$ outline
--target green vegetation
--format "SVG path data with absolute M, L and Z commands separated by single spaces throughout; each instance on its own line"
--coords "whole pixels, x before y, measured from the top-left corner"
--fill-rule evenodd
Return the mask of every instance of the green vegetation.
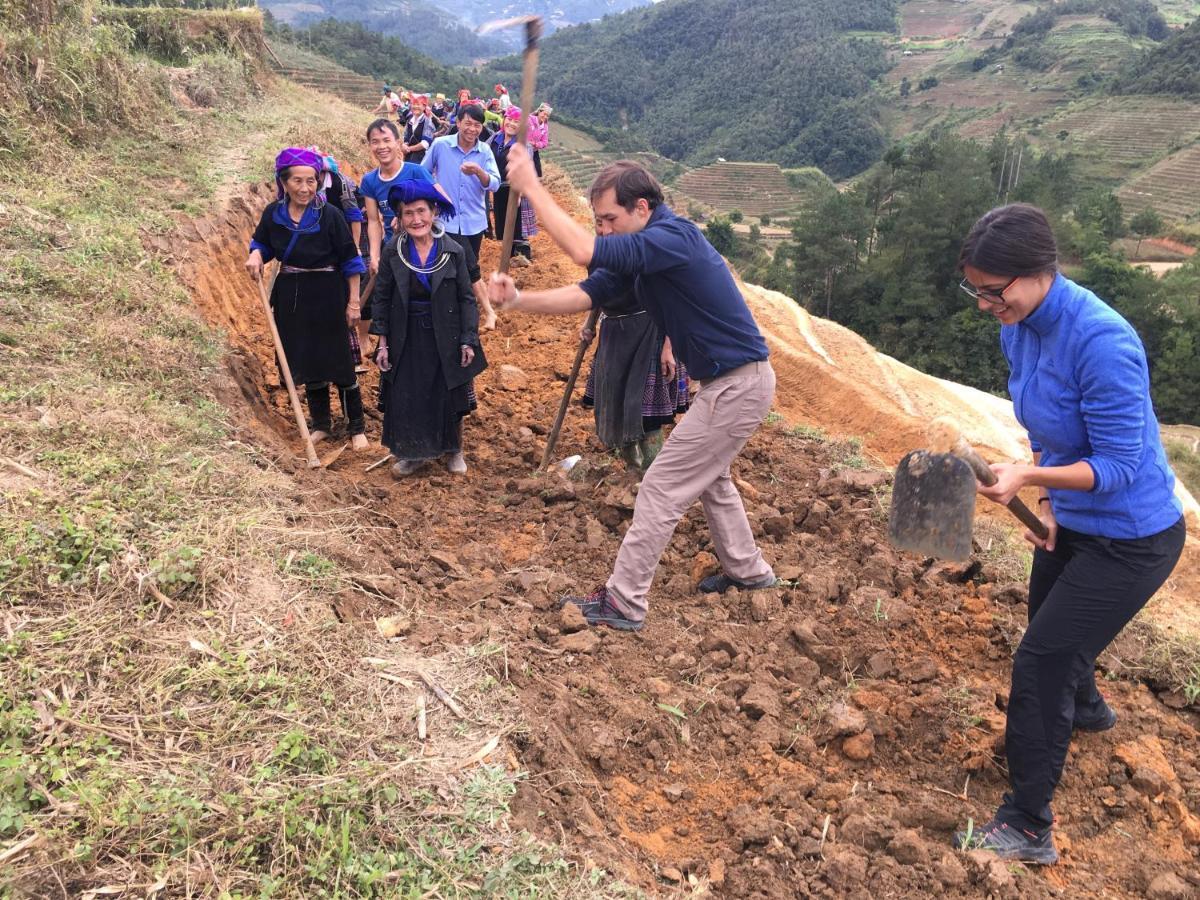
M 409 43 L 371 29 L 358 22 L 343 22 L 332 18 L 312 24 L 305 28 L 294 28 L 276 21 L 268 13 L 264 23 L 268 39 L 285 41 L 321 55 L 356 73 L 378 78 L 393 85 L 414 88 L 432 88 L 447 91 L 472 83 L 462 80 L 463 76 L 413 48 L 414 40 Z
M 1160 45 L 1153 48 L 1140 59 L 1130 65 L 1117 78 L 1113 86 L 1114 92 L 1132 94 L 1172 94 L 1200 98 L 1200 19 L 1196 19 L 1185 29 L 1173 35 Z
M 731 255 L 747 278 L 794 297 L 808 309 L 853 328 L 882 351 L 929 373 L 997 393 L 1005 391 L 1008 370 L 999 351 L 996 322 L 980 314 L 957 288 L 956 262 L 961 241 L 977 217 L 995 204 L 1003 159 L 1015 151 L 1001 135 L 988 148 L 952 135 L 941 135 L 891 150 L 882 162 L 847 193 L 830 192 L 795 220 L 792 239 L 767 260 L 744 248 L 736 235 Z M 1200 408 L 1200 262 L 1194 260 L 1160 280 L 1130 265 L 1111 250 L 1113 240 L 1127 232 L 1120 204 L 1112 194 L 1081 188 L 1071 157 L 1026 152 L 1021 182 L 1008 199 L 1033 202 L 1047 210 L 1055 225 L 1063 260 L 1075 269 L 1075 277 L 1131 320 L 1147 348 L 1156 408 L 1165 421 L 1196 422 Z
M 338 623 L 328 605 L 333 593 L 364 592 L 339 562 L 360 533 L 353 523 L 309 511 L 287 471 L 290 450 L 250 439 L 219 397 L 230 389 L 223 336 L 199 318 L 182 276 L 146 246 L 202 261 L 179 234 L 179 213 L 200 214 L 213 207 L 218 187 L 263 181 L 280 142 L 317 143 L 340 154 L 351 149 L 362 112 L 296 87 L 274 92 L 246 82 L 224 84 L 212 108 L 175 112 L 167 88 L 212 71 L 253 71 L 253 60 L 214 53 L 186 71 L 167 70 L 146 56 L 131 56 L 132 32 L 103 21 L 95 25 L 63 6 L 56 24 L 36 33 L 1 25 L 5 174 L 23 190 L 0 201 L 0 752 L 0 897 L 89 896 L 136 883 L 146 895 L 250 897 L 605 896 L 619 891 L 599 868 L 583 873 L 505 821 L 520 776 L 501 765 L 468 762 L 514 726 L 512 694 L 492 654 L 469 647 L 420 661 L 469 713 L 469 723 L 431 705 L 428 743 L 418 745 L 412 716 L 415 695 L 362 660 L 383 657 L 399 678 L 415 665 L 363 625 Z M 193 240 L 241 242 L 210 219 Z
M 881 154 L 885 143 L 870 88 L 889 65 L 879 40 L 847 37 L 847 30 L 894 31 L 896 0 L 818 0 L 802 3 L 786 0 L 741 3 L 734 0 L 669 0 L 655 5 L 555 33 L 543 43 L 539 83 L 551 103 L 612 128 L 626 125 L 661 154 L 693 163 L 708 162 L 717 157 L 777 162 L 784 166 L 817 165 L 837 178 L 863 170 Z M 492 63 L 488 76 L 512 85 L 519 83 L 520 59 L 512 57 Z
M 123 4 L 126 8 L 110 6 L 98 8 L 96 15 L 98 20 L 128 30 L 132 35 L 132 48 L 149 54 L 159 61 L 175 65 L 185 65 L 195 60 L 199 55 L 216 53 L 226 54 L 255 66 L 262 55 L 262 15 L 256 10 L 228 10 L 201 12 L 188 8 L 170 8 L 148 7 L 143 4 Z
M 1200 441 L 1174 437 L 1167 434 L 1164 442 L 1167 453 L 1173 468 L 1177 475 L 1194 494 L 1200 493 Z
M 1042 72 L 1063 64 L 1063 44 L 1083 40 L 1094 48 L 1096 33 L 1084 25 L 1077 36 L 1055 30 L 1063 16 L 1098 16 L 1111 22 L 1128 38 L 1147 38 L 1153 41 L 1163 41 L 1170 33 L 1165 19 L 1151 0 L 1058 0 L 1043 5 L 1018 21 L 1005 41 L 986 50 L 971 60 L 971 68 L 977 71 L 987 68 L 1006 58 L 1027 69 Z M 1089 70 L 1082 76 L 1079 86 L 1085 89 L 1097 83 L 1096 72 Z

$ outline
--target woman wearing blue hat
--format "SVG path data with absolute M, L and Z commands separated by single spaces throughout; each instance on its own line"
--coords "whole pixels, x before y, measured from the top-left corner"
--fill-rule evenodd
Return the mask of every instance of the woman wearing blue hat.
M 465 249 L 445 234 L 436 218 L 441 213 L 453 214 L 453 204 L 429 181 L 413 179 L 397 182 L 389 196 L 389 205 L 397 214 L 401 230 L 383 251 L 373 297 L 372 332 L 380 337 L 376 360 L 382 373 L 384 418 L 382 440 L 398 461 L 391 467 L 396 478 L 410 475 L 426 461 L 446 456 L 449 471 L 459 475 L 468 471 L 462 450 L 461 420 L 476 407 L 473 378 L 487 367 L 479 338 L 479 317 Z

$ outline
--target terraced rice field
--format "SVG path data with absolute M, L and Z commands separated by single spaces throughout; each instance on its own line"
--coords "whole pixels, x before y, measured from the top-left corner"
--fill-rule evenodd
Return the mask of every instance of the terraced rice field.
M 1074 76 L 1085 73 L 1105 73 L 1114 72 L 1136 54 L 1142 42 L 1135 42 L 1116 25 L 1102 18 L 1086 16 L 1064 16 L 1045 39 L 1044 46 L 1061 60 L 1055 67 L 1055 72 L 1070 73 Z
M 663 182 L 668 204 L 681 215 L 688 215 L 693 211 L 700 217 L 713 213 L 713 207 L 689 194 L 674 183 L 680 171 L 688 172 L 677 163 L 658 154 L 646 152 L 623 154 L 602 150 L 580 150 L 570 141 L 559 143 L 552 129 L 552 142 L 544 157 L 564 171 L 579 191 L 586 192 L 600 168 L 618 158 L 633 159 L 643 164 Z
M 1066 114 L 1045 124 L 1044 131 L 1047 135 L 1056 136 L 1063 131 L 1067 132 L 1066 144 L 1072 149 L 1084 155 L 1098 158 L 1106 164 L 1118 167 L 1112 174 L 1121 174 L 1119 169 L 1139 166 L 1200 138 L 1200 104 L 1169 97 L 1126 97 L 1106 99 L 1075 107 Z
M 953 51 L 949 48 L 942 49 L 919 51 L 912 51 L 913 56 L 904 56 L 902 51 L 893 55 L 894 66 L 885 76 L 888 82 L 899 84 L 904 78 L 908 78 L 914 85 L 930 70 L 942 63 Z
M 734 162 L 723 162 L 691 170 L 679 178 L 678 187 L 690 196 L 723 212 L 739 210 L 747 216 L 774 215 L 792 211 L 805 203 L 807 197 L 794 189 L 781 169 L 775 164 Z
M 901 35 L 907 39 L 955 37 L 969 30 L 980 18 L 983 7 L 996 4 L 954 2 L 954 0 L 913 0 L 901 7 Z
M 370 109 L 378 105 L 381 94 L 378 80 L 336 68 L 309 68 L 284 67 L 275 69 L 280 75 L 299 84 L 332 94 L 349 103 Z
M 1117 194 L 1127 212 L 1132 213 L 1152 205 L 1165 219 L 1176 220 L 1188 219 L 1200 214 L 1200 143 L 1196 143 L 1166 158 L 1118 190 Z

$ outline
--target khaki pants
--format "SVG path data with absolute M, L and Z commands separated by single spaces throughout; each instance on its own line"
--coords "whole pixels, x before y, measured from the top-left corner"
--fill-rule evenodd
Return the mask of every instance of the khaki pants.
M 681 518 L 697 499 L 701 500 L 717 556 L 726 574 L 739 582 L 760 582 L 774 577 L 756 544 L 740 497 L 731 479 L 730 464 L 766 416 L 774 396 L 775 375 L 768 361 L 744 365 L 703 384 L 688 412 L 672 432 L 642 482 L 635 504 L 633 521 L 621 545 L 612 574 L 606 585 L 610 599 L 630 620 L 644 620 L 647 608 L 646 599 L 658 562 Z

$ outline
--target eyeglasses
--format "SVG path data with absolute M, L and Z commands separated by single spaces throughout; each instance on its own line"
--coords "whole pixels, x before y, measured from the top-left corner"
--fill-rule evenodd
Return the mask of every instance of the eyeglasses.
M 1021 276 L 1015 276 L 1000 290 L 978 289 L 965 278 L 959 284 L 960 289 L 974 300 L 982 300 L 990 304 L 999 305 L 1007 302 L 1003 294 L 1017 282 Z

